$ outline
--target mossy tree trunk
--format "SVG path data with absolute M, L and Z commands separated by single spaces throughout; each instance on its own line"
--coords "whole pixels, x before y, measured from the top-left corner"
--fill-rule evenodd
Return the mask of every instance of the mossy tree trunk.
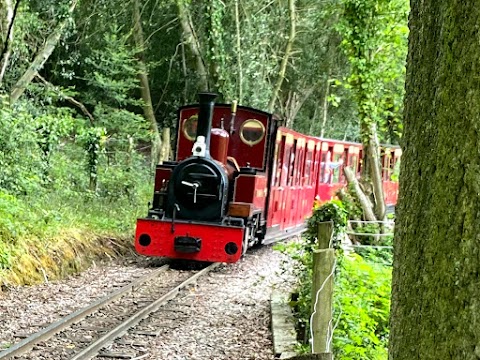
M 470 0 L 461 1 L 445 0 L 441 1 L 412 1 L 405 106 L 404 138 L 399 200 L 395 238 L 390 344 L 389 358 L 393 360 L 430 359 L 453 359 L 472 360 L 480 358 L 480 147 L 479 143 L 480 125 L 480 44 L 479 40 L 480 12 L 478 2 Z

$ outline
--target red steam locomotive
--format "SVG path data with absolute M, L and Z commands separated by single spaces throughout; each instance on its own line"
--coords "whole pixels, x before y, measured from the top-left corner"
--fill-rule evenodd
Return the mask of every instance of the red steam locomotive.
M 306 217 L 311 216 L 313 199 L 329 200 L 346 181 L 342 170 L 344 166 L 352 166 L 360 175 L 361 169 L 362 145 L 355 143 L 324 139 L 304 135 L 284 127 L 271 114 L 243 106 L 215 104 L 216 94 L 200 93 L 199 104 L 181 107 L 178 114 L 178 128 L 175 161 L 164 162 L 156 168 L 153 202 L 146 218 L 137 220 L 135 245 L 137 252 L 143 255 L 214 262 L 236 262 L 248 248 L 259 242 L 267 242 L 288 236 L 303 229 Z M 390 179 L 400 155 L 400 149 L 383 149 L 382 157 L 387 206 L 395 204 L 399 185 Z

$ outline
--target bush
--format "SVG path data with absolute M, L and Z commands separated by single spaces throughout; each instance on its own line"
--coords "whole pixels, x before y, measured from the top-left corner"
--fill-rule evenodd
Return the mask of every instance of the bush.
M 322 204 L 315 202 L 312 216 L 308 219 L 307 226 L 307 230 L 304 235 L 310 244 L 311 247 L 315 247 L 318 231 L 318 224 L 322 222 L 333 221 L 333 246 L 336 247 L 340 243 L 340 239 L 346 228 L 348 217 L 348 213 L 340 200 L 332 200 Z

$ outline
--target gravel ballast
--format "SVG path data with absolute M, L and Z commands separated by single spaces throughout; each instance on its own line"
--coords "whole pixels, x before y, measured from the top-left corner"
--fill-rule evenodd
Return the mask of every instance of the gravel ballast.
M 268 245 L 249 252 L 238 263 L 222 265 L 206 276 L 199 279 L 197 285 L 182 293 L 174 300 L 175 305 L 182 309 L 181 315 L 157 337 L 148 340 L 148 346 L 142 359 L 274 359 L 270 323 L 270 297 L 273 287 L 289 289 L 294 280 L 289 271 L 283 271 L 281 265 L 288 259 Z M 135 278 L 151 272 L 153 268 L 148 266 L 159 261 L 138 259 L 125 261 L 121 264 L 105 264 L 94 266 L 81 274 L 62 281 L 29 287 L 15 287 L 6 292 L 0 294 L 0 349 L 5 348 L 19 341 L 24 337 L 77 309 L 85 306 Z M 159 323 L 164 319 L 157 319 Z

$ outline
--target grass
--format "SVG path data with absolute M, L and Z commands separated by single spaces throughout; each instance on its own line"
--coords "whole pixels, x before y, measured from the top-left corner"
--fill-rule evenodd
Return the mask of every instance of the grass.
M 85 194 L 70 192 L 45 192 L 39 196 L 19 198 L 0 192 L 0 213 L 3 215 L 0 220 L 0 284 L 6 285 L 17 284 L 33 284 L 59 278 L 83 270 L 95 260 L 103 258 L 114 258 L 122 256 L 133 250 L 133 240 L 136 218 L 145 215 L 151 194 L 151 184 L 147 181 L 135 188 L 135 195 L 115 198 L 101 197 L 94 194 Z

